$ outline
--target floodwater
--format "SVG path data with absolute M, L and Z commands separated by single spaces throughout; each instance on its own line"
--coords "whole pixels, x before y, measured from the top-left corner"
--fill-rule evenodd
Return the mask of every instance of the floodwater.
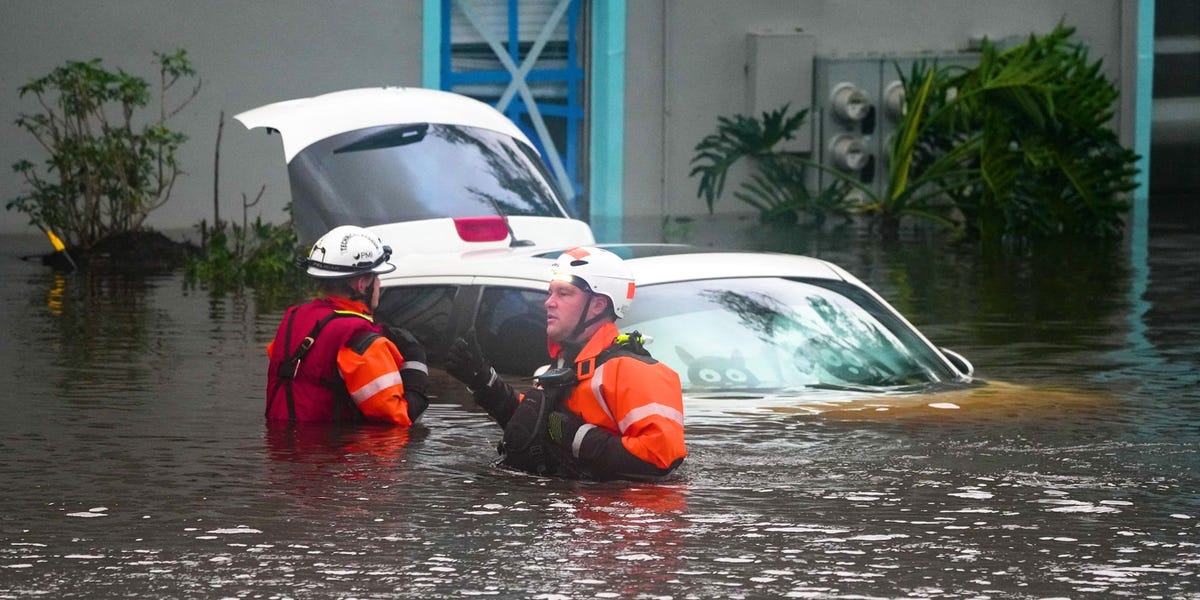
M 44 240 L 0 236 L 0 415 L 0 598 L 775 598 L 1200 598 L 1200 231 L 1194 226 L 1155 226 L 1145 249 L 1108 251 L 1065 246 L 1029 259 L 998 259 L 916 238 L 884 250 L 865 232 L 760 231 L 747 221 L 725 230 L 744 247 L 804 252 L 834 260 L 873 286 L 933 340 L 970 358 L 989 385 L 961 395 L 824 411 L 784 406 L 705 407 L 687 414 L 689 456 L 677 481 L 661 485 L 568 482 L 516 475 L 492 468 L 498 432 L 449 380 L 434 378 L 439 397 L 414 429 L 270 430 L 261 419 L 267 343 L 281 313 L 257 311 L 247 298 L 217 298 L 184 287 L 180 274 L 135 278 L 63 275 L 17 257 L 44 251 Z M 705 243 L 704 222 L 672 225 L 671 236 Z

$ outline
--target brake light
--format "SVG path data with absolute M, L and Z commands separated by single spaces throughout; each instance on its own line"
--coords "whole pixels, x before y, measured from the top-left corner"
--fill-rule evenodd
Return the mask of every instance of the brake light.
M 484 217 L 461 217 L 453 219 L 459 238 L 466 242 L 489 242 L 505 240 L 509 235 L 508 225 L 502 216 L 486 216 Z

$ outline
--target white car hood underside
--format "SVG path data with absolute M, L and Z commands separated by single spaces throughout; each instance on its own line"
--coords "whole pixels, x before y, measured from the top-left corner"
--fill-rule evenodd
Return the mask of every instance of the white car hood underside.
M 509 120 L 487 104 L 457 94 L 421 88 L 381 87 L 352 89 L 306 98 L 277 102 L 237 114 L 233 117 L 249 129 L 264 127 L 278 131 L 282 138 L 286 162 L 290 163 L 295 156 L 311 144 L 337 134 L 376 126 L 415 123 L 433 123 L 476 127 L 500 132 L 533 147 L 527 137 Z

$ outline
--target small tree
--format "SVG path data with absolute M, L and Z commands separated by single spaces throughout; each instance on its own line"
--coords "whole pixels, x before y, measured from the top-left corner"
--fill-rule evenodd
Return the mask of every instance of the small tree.
M 241 294 L 246 288 L 254 289 L 259 309 L 269 310 L 289 304 L 312 291 L 313 283 L 296 264 L 296 256 L 302 251 L 291 218 L 282 225 L 263 223 L 261 215 L 249 222 L 249 210 L 259 204 L 267 187 L 262 186 L 252 201 L 243 192 L 241 223 L 221 220 L 219 209 L 219 171 L 222 134 L 225 121 L 223 110 L 219 116 L 214 153 L 213 223 L 211 227 L 203 220 L 197 225 L 203 242 L 200 252 L 190 257 L 185 264 L 185 282 L 190 285 L 203 284 L 212 292 L 219 295 L 227 293 Z M 285 208 L 290 216 L 291 204 Z
M 20 160 L 12 166 L 32 189 L 8 202 L 6 206 L 29 215 L 31 224 L 55 230 L 65 237 L 69 244 L 86 250 L 112 235 L 140 229 L 148 214 L 168 201 L 178 176 L 182 173 L 176 153 L 187 137 L 166 127 L 166 122 L 195 98 L 201 85 L 183 49 L 170 54 L 154 53 L 159 68 L 158 115 L 145 124 L 135 123 L 135 113 L 149 104 L 152 89 L 145 80 L 120 70 L 113 72 L 103 68 L 100 58 L 85 62 L 69 62 L 19 88 L 20 96 L 34 95 L 44 112 L 33 114 L 21 113 L 15 123 L 33 135 L 49 155 L 40 168 L 29 160 Z M 183 79 L 196 79 L 193 88 L 181 101 L 169 105 L 168 94 Z

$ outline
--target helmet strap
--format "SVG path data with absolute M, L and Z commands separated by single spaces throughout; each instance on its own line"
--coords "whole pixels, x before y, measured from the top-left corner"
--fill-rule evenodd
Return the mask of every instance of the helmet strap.
M 600 295 L 590 290 L 584 292 L 589 296 L 580 315 L 577 323 L 575 327 L 569 335 L 567 340 L 574 341 L 578 340 L 587 329 L 599 322 L 608 319 L 611 308 L 607 305 L 605 311 L 587 320 L 587 314 L 590 309 L 592 299 Z

